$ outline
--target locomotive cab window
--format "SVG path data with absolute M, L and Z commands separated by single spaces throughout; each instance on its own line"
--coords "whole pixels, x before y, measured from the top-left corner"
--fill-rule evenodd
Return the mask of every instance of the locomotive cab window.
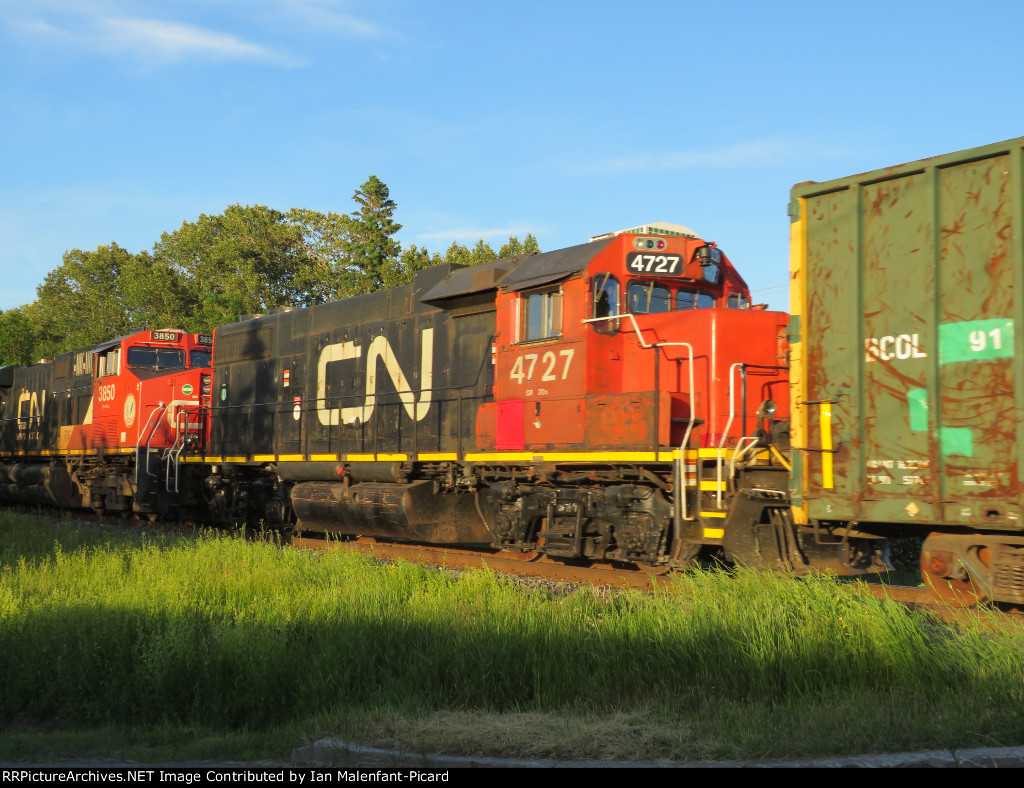
M 211 366 L 212 356 L 212 351 L 196 349 L 192 349 L 189 354 L 190 364 L 190 368 L 203 368 Z
M 136 346 L 128 349 L 127 356 L 128 366 L 154 369 L 185 368 L 184 350 L 177 348 Z
M 592 318 L 616 318 L 619 314 L 619 307 L 620 287 L 618 281 L 613 275 L 605 273 L 596 275 L 593 280 L 592 295 Z M 619 321 L 610 319 L 591 323 L 595 330 L 602 333 L 615 333 L 619 327 Z
M 744 295 L 737 293 L 733 293 L 728 296 L 727 303 L 728 308 L 739 309 L 747 309 L 750 305 L 749 299 Z
M 671 292 L 668 287 L 650 282 L 631 282 L 628 288 L 628 311 L 634 314 L 644 314 L 668 312 L 671 306 Z
M 520 341 L 527 342 L 557 337 L 561 336 L 562 308 L 562 296 L 560 288 L 556 288 L 521 294 L 519 301 L 521 312 L 521 334 Z

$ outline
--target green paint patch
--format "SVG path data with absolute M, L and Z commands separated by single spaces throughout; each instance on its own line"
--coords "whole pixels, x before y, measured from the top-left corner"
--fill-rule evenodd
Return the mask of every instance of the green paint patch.
M 1014 354 L 1014 320 L 1001 318 L 997 319 L 970 321 L 943 324 L 939 326 L 939 346 L 940 362 L 944 364 L 962 361 L 982 361 L 1003 358 L 1012 358 Z
M 909 410 L 909 421 L 911 430 L 917 432 L 927 431 L 928 427 L 928 394 L 926 389 L 920 388 L 908 390 L 907 395 Z
M 972 431 L 968 428 L 959 428 L 943 427 L 940 432 L 941 446 L 944 455 L 960 455 L 968 457 L 973 457 L 973 440 Z
M 940 432 L 940 442 L 941 450 L 944 455 L 959 455 L 969 457 L 973 457 L 973 438 L 972 431 L 968 428 L 941 427 Z M 914 432 L 924 432 L 928 430 L 929 424 L 929 416 L 928 393 L 925 388 L 916 388 L 907 390 L 907 397 L 910 429 Z

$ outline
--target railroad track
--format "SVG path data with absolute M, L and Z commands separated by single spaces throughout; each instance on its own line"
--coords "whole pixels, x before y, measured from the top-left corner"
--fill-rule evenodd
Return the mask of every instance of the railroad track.
M 298 537 L 292 537 L 291 546 L 309 549 L 347 550 L 386 559 L 401 559 L 452 569 L 489 569 L 506 574 L 534 577 L 569 583 L 600 585 L 624 588 L 650 589 L 656 586 L 668 587 L 671 576 L 665 572 L 653 572 L 631 565 L 588 565 L 561 561 L 534 553 L 525 553 L 471 550 L 451 547 L 415 545 L 363 538 L 346 541 L 337 541 Z
M 673 574 L 662 572 L 653 573 L 644 568 L 631 565 L 581 565 L 564 562 L 531 553 L 504 553 L 447 547 L 413 545 L 366 538 L 341 541 L 296 537 L 291 540 L 292 546 L 306 549 L 329 550 L 346 550 L 388 560 L 402 559 L 434 566 L 456 569 L 488 569 L 505 574 L 538 578 L 565 583 L 599 585 L 621 588 L 674 591 Z M 924 612 L 945 623 L 968 625 L 975 622 L 985 625 L 1024 623 L 1024 615 L 1009 615 L 1004 611 L 987 608 L 955 608 L 937 600 L 930 588 L 837 581 L 837 587 L 852 593 L 890 600 L 915 611 Z
M 302 549 L 355 552 L 385 560 L 403 560 L 450 569 L 488 569 L 502 574 L 557 583 L 666 591 L 681 590 L 682 586 L 672 582 L 676 575 L 666 570 L 656 570 L 633 564 L 591 564 L 553 559 L 538 553 L 518 553 L 506 551 L 474 550 L 456 547 L 419 545 L 368 538 L 338 540 L 295 536 L 290 541 L 291 546 Z M 985 626 L 1024 623 L 1024 611 L 1016 610 L 1007 611 L 988 608 L 955 608 L 938 601 L 929 588 L 837 581 L 836 586 L 851 593 L 883 598 L 905 606 L 909 609 L 926 613 L 945 623 L 964 625 L 979 623 Z M 142 528 L 184 534 L 194 533 L 194 527 L 180 522 L 126 519 L 65 510 L 61 516 L 70 516 L 81 522 L 133 531 Z M 38 514 L 23 507 L 5 507 L 30 514 Z

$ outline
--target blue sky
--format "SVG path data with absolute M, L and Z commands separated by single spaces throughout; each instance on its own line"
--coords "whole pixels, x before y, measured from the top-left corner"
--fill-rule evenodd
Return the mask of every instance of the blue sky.
M 36 286 L 70 248 L 92 249 L 113 241 L 133 251 L 151 248 L 162 232 L 236 203 L 350 212 L 353 192 L 372 172 L 390 186 L 402 242 L 442 251 L 455 239 L 471 245 L 482 236 L 496 247 L 511 234 L 534 233 L 545 251 L 584 242 L 590 235 L 652 221 L 684 223 L 725 250 L 760 300 L 787 309 L 788 191 L 797 182 L 828 179 L 1024 135 L 1019 37 L 1024 21 L 1024 2 L 831 2 L 527 0 L 512 3 L 382 0 L 0 0 L 0 310 L 34 300 Z

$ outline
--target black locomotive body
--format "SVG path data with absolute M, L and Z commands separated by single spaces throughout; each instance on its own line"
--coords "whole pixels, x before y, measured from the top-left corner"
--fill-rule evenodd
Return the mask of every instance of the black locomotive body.
M 428 301 L 424 298 L 454 268 L 441 265 L 419 273 L 410 285 L 308 308 L 289 310 L 219 328 L 216 334 L 212 429 L 205 461 L 215 466 L 209 487 L 218 500 L 216 511 L 276 523 L 287 522 L 293 510 L 306 531 L 350 533 L 421 541 L 477 543 L 492 542 L 475 495 L 456 494 L 476 485 L 463 477 L 465 468 L 456 461 L 474 444 L 476 411 L 494 393 L 491 354 L 495 307 L 493 281 L 487 282 L 486 270 L 473 272 L 480 287 L 473 292 Z

